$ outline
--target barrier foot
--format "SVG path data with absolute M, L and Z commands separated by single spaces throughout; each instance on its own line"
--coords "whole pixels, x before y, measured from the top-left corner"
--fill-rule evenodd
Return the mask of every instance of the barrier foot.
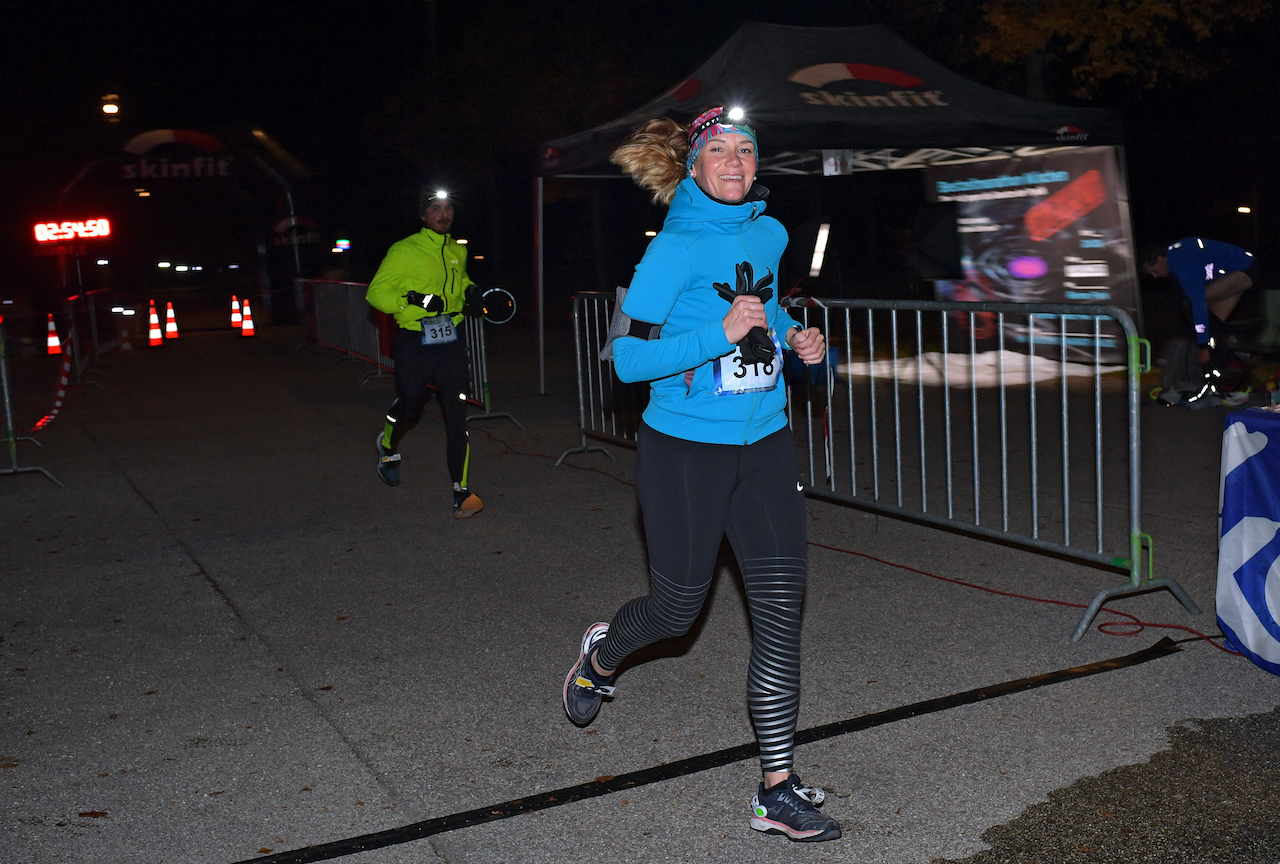
M 12 468 L 0 469 L 0 475 L 14 475 L 26 473 L 40 473 L 56 484 L 57 486 L 65 488 L 63 484 L 47 470 L 39 467 L 21 467 L 19 468 Z
M 30 436 L 13 436 L 11 440 L 18 441 L 29 441 L 33 443 L 38 447 L 43 448 L 43 445 L 34 438 Z M 9 440 L 9 436 L 0 436 L 5 440 Z
M 1101 590 L 1092 600 L 1076 627 L 1070 639 L 1073 643 L 1079 641 L 1088 630 L 1103 605 L 1112 599 L 1146 593 L 1162 589 L 1168 589 L 1189 613 L 1195 615 L 1200 613 L 1200 609 L 1180 585 L 1174 579 L 1160 578 L 1142 582 L 1136 585 L 1129 583 Z
M 393 378 L 393 376 L 386 373 L 379 367 L 365 373 L 358 382 L 360 386 L 365 386 L 370 379 L 385 378 Z
M 561 453 L 553 465 L 553 467 L 558 467 L 568 455 L 579 453 L 599 452 L 605 454 L 612 461 L 616 461 L 616 457 L 609 451 L 605 448 L 600 446 L 581 446 L 567 449 Z
M 475 415 L 471 415 L 466 418 L 467 422 L 478 420 L 499 419 L 508 419 L 522 431 L 525 431 L 525 427 L 511 414 L 503 412 L 488 413 Z

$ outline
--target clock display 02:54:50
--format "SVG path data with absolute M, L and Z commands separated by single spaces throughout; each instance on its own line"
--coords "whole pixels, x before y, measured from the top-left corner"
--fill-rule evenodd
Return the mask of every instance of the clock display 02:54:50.
M 109 220 L 104 218 L 79 221 L 50 222 L 38 223 L 34 226 L 34 231 L 37 242 L 44 243 L 77 239 L 96 238 L 109 236 L 111 230 Z

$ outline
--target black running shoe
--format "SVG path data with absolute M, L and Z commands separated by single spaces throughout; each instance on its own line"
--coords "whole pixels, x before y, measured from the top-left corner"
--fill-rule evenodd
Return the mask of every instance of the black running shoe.
M 564 708 L 570 720 L 576 725 L 581 727 L 589 724 L 597 714 L 603 697 L 613 695 L 614 687 L 608 682 L 612 679 L 602 679 L 590 666 L 590 654 L 594 647 L 606 637 L 609 625 L 603 622 L 597 622 L 588 628 L 582 639 L 579 655 L 565 679 L 563 693 Z
M 376 439 L 376 445 L 379 458 L 378 471 L 380 478 L 391 487 L 400 483 L 399 468 L 401 457 L 400 453 L 391 453 L 382 445 L 383 433 L 379 433 Z
M 750 826 L 756 830 L 773 834 L 783 834 L 793 841 L 816 842 L 841 838 L 841 830 L 837 821 L 820 813 L 816 808 L 824 801 L 825 793 L 820 789 L 803 786 L 798 775 L 792 773 L 786 780 L 767 790 L 762 782 L 753 800 Z

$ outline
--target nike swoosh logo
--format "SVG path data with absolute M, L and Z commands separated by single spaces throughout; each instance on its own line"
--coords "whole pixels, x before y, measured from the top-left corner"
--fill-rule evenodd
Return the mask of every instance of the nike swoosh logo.
M 799 492 L 803 492 L 803 487 L 801 483 L 797 482 L 797 491 Z

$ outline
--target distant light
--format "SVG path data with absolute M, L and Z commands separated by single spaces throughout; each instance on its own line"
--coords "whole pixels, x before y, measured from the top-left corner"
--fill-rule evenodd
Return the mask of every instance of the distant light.
M 436 191 L 434 197 L 438 200 L 445 200 L 448 198 L 448 194 L 446 190 L 441 189 Z
M 109 264 L 109 260 L 104 258 L 102 259 L 97 259 L 96 263 L 100 266 L 104 266 Z
M 132 316 L 136 314 L 136 311 L 132 309 L 124 309 L 122 313 L 125 316 Z
M 2 301 L 4 306 L 5 305 L 13 305 L 14 301 L 10 299 L 7 299 Z
M 331 249 L 332 254 L 333 253 L 340 253 L 344 251 L 344 250 L 339 247 L 335 246 Z
M 473 260 L 484 260 L 486 256 L 482 255 L 476 255 L 472 256 Z
M 204 267 L 200 266 L 195 266 L 191 268 L 191 269 L 195 271 L 202 271 Z
M 736 121 L 744 119 L 745 113 L 741 107 L 732 107 L 728 113 L 728 118 L 732 121 Z
M 104 114 L 113 115 L 119 113 L 119 105 L 112 103 L 106 103 L 102 105 L 102 110 Z
M 137 193 L 139 197 L 150 197 L 151 193 L 145 190 L 142 190 Z
M 1244 214 L 1248 214 L 1252 212 L 1251 207 L 1247 206 L 1240 206 L 1236 208 L 1238 213 Z
M 186 265 L 177 265 L 174 269 L 179 272 L 185 272 L 189 270 L 189 267 Z
M 336 248 L 343 250 L 349 250 L 351 246 L 350 241 L 345 239 L 338 239 L 335 243 Z
M 812 278 L 819 277 L 825 256 L 825 251 L 828 239 L 830 227 L 830 223 L 822 223 L 819 227 L 813 253 L 809 275 Z
M 237 264 L 230 264 L 229 266 L 228 264 L 228 269 L 239 269 L 239 265 Z
M 156 265 L 160 268 L 167 268 L 171 267 L 171 263 L 166 261 L 161 261 Z
M 124 312 L 124 307 L 120 306 L 111 306 L 111 312 L 119 314 Z
M 657 235 L 657 231 L 652 230 L 648 230 L 644 232 L 644 236 L 649 237 L 654 237 Z
M 466 239 L 455 239 L 455 242 L 460 245 L 466 245 L 468 244 L 468 240 Z

